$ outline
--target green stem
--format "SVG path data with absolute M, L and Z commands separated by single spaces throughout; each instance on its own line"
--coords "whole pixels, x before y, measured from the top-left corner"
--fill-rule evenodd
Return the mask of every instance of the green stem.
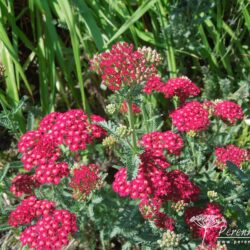
M 191 149 L 192 156 L 192 160 L 197 173 L 198 173 L 199 170 L 196 168 L 198 168 L 196 160 L 196 155 L 195 151 L 193 138 L 190 138 L 187 134 L 187 140 L 189 145 Z
M 170 77 L 176 77 L 177 74 L 176 63 L 175 53 L 172 41 L 172 39 L 171 35 L 167 31 L 167 27 L 169 26 L 168 17 L 167 18 L 168 14 L 166 10 L 165 10 L 162 4 L 161 0 L 158 0 L 157 4 L 159 13 L 160 15 L 160 22 L 161 28 L 163 31 L 164 39 L 165 45 L 166 43 L 167 59 L 170 75 Z
M 130 128 L 132 135 L 131 134 L 132 140 L 132 144 L 134 149 L 138 148 L 137 147 L 136 138 L 135 132 L 134 121 L 134 116 L 132 108 L 132 101 L 130 100 L 128 100 L 128 117 Z

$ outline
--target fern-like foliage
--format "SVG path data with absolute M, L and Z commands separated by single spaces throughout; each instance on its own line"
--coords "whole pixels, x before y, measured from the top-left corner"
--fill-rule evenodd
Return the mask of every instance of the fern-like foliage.
M 19 128 L 18 122 L 16 119 L 16 114 L 21 111 L 21 110 L 24 105 L 27 98 L 25 97 L 23 97 L 16 106 L 11 109 L 8 109 L 4 108 L 4 109 L 0 114 L 0 126 L 1 126 L 7 129 L 10 133 L 15 135 L 18 134 Z
M 160 235 L 159 236 L 159 231 L 150 226 L 148 222 L 145 222 L 145 221 L 142 217 L 137 207 L 132 206 L 128 205 L 124 210 L 120 211 L 121 215 L 119 216 L 119 220 L 117 221 L 111 234 L 111 236 L 114 236 L 119 235 L 131 241 L 136 244 L 140 244 L 153 247 L 157 248 L 157 240 L 159 239 Z
M 117 131 L 119 125 L 118 125 L 111 121 L 103 121 L 101 122 L 96 123 L 104 129 L 111 135 L 115 137 L 120 146 L 119 151 L 119 155 L 121 155 L 121 161 L 127 168 L 127 178 L 129 181 L 136 177 L 138 172 L 139 164 L 140 166 L 141 162 L 139 155 L 143 153 L 143 150 L 139 148 L 136 152 L 132 149 L 131 145 L 131 141 L 128 135 L 123 138 L 121 138 Z

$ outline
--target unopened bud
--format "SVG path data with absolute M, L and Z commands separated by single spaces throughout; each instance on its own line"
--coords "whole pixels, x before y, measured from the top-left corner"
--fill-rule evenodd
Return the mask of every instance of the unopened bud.
M 217 198 L 218 197 L 218 193 L 212 190 L 210 191 L 209 192 L 208 190 L 207 195 L 210 200 L 213 200 Z
M 118 136 L 123 138 L 124 137 L 128 134 L 128 128 L 124 125 L 120 124 L 116 131 Z
M 160 54 L 155 50 L 154 51 L 151 47 L 147 47 L 143 46 L 142 48 L 138 48 L 138 51 L 143 54 L 145 59 L 146 59 L 147 62 L 152 63 L 156 65 L 160 65 L 159 64 L 162 60 L 162 58 Z
M 114 144 L 116 144 L 117 141 L 115 137 L 111 135 L 105 138 L 104 139 L 102 142 L 102 144 L 103 146 L 111 148 Z
M 183 212 L 186 205 L 188 205 L 183 201 L 185 200 L 181 200 L 177 202 L 172 204 L 171 207 L 171 208 L 177 212 L 177 213 L 182 212 Z
M 116 109 L 116 105 L 114 104 L 108 104 L 106 107 L 106 112 L 111 115 L 115 113 Z
M 163 234 L 162 239 L 157 241 L 161 248 L 166 247 L 168 248 L 173 247 L 177 247 L 179 244 L 182 237 L 180 234 L 176 234 L 175 232 L 168 230 L 164 233 Z
M 4 75 L 6 69 L 4 65 L 0 62 L 0 77 L 1 79 Z
M 187 135 L 192 138 L 196 136 L 196 132 L 192 130 L 191 129 L 188 133 L 187 131 Z

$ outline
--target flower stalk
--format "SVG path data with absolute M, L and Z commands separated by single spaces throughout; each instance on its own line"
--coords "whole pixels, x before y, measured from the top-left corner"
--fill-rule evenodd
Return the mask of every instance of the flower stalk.
M 136 137 L 134 123 L 134 117 L 132 107 L 132 101 L 129 97 L 128 104 L 128 116 L 129 124 L 131 132 L 132 143 L 133 149 L 136 149 L 137 148 Z

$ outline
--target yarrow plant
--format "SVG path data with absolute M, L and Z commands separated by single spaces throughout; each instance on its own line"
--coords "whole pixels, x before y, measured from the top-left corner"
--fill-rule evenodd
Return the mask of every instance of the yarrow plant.
M 245 210 L 247 168 L 250 158 L 249 150 L 227 139 L 235 126 L 242 126 L 241 121 L 244 115 L 242 108 L 233 101 L 204 100 L 199 96 L 202 91 L 194 82 L 184 76 L 163 80 L 157 69 L 163 57 L 154 50 L 146 47 L 135 49 L 133 45 L 123 42 L 113 45 L 110 50 L 94 56 L 90 63 L 90 69 L 100 75 L 102 84 L 113 91 L 105 110 L 109 119 L 105 120 L 101 116 L 87 114 L 82 110 L 70 110 L 64 113 L 54 112 L 45 116 L 39 124 L 37 129 L 26 133 L 19 140 L 18 147 L 25 172 L 14 178 L 10 189 L 13 194 L 24 199 L 9 216 L 9 224 L 14 227 L 23 226 L 20 238 L 21 243 L 35 249 L 60 249 L 68 244 L 71 236 L 80 241 L 81 230 L 91 221 L 98 230 L 102 230 L 102 237 L 120 237 L 129 243 L 146 245 L 154 249 L 165 247 L 191 247 L 191 249 L 217 249 L 220 245 L 218 241 L 220 234 L 231 222 L 235 209 L 231 201 L 236 200 L 241 209 Z M 168 99 L 169 109 L 159 114 L 156 107 L 150 107 L 149 101 L 156 97 Z M 217 218 L 215 226 L 208 227 L 204 220 L 205 216 L 213 216 Z M 239 218 L 239 225 L 245 218 Z

